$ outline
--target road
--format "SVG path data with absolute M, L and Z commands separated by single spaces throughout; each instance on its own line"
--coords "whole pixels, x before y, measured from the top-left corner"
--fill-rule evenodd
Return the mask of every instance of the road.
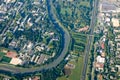
M 88 36 L 88 40 L 85 52 L 84 60 L 84 64 L 82 65 L 84 65 L 81 78 L 80 80 L 85 80 L 86 78 L 87 66 L 88 64 L 89 54 L 91 50 L 91 47 L 93 42 L 94 36 L 93 37 L 94 32 L 94 28 L 96 24 L 97 17 L 97 13 L 98 5 L 99 0 L 94 0 L 93 5 L 92 16 L 91 17 L 90 30 L 89 28 L 90 32 Z
M 50 63 L 39 67 L 29 68 L 16 67 L 12 65 L 2 64 L 0 64 L 0 70 L 1 70 L 13 73 L 14 74 L 22 74 L 31 73 L 40 72 L 38 71 L 49 69 L 55 67 L 63 60 L 64 60 L 65 57 L 68 51 L 69 45 L 71 38 L 68 31 L 63 27 L 61 23 L 60 24 L 57 18 L 56 19 L 54 12 L 51 8 L 51 4 L 52 6 L 51 1 L 52 0 L 46 0 L 48 10 L 48 14 L 51 20 L 57 29 L 58 28 L 61 32 L 63 41 L 62 45 L 63 43 L 63 47 L 61 53 L 57 58 L 58 59 L 56 59 L 52 62 Z

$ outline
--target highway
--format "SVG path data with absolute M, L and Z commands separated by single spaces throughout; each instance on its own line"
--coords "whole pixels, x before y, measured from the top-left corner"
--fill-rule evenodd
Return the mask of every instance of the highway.
M 98 5 L 99 0 L 94 0 L 93 5 L 93 7 L 91 19 L 90 28 L 89 27 L 90 33 L 88 35 L 87 46 L 86 47 L 84 59 L 84 63 L 83 66 L 84 64 L 83 68 L 82 75 L 80 80 L 85 80 L 86 78 L 87 66 L 88 64 L 89 54 L 91 50 L 91 47 L 93 42 L 94 36 L 93 37 L 94 33 L 94 28 L 96 24 L 97 17 L 97 13 Z
M 13 74 L 22 74 L 31 73 L 40 72 L 41 70 L 45 70 L 50 69 L 57 66 L 59 64 L 60 64 L 61 61 L 64 60 L 65 57 L 68 51 L 69 45 L 71 38 L 68 31 L 63 27 L 61 23 L 59 23 L 58 19 L 55 17 L 54 12 L 51 8 L 52 2 L 51 4 L 51 0 L 46 0 L 48 10 L 48 14 L 51 20 L 56 28 L 60 30 L 58 31 L 61 31 L 63 43 L 62 42 L 63 45 L 61 53 L 57 58 L 58 59 L 56 59 L 52 62 L 48 64 L 41 66 L 37 67 L 29 68 L 16 67 L 12 65 L 4 64 L 0 64 L 0 70 L 10 72 Z

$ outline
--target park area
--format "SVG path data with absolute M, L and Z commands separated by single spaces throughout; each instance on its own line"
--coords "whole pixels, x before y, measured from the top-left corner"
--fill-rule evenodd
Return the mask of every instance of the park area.
M 80 80 L 83 67 L 83 57 L 82 56 L 78 58 L 79 59 L 75 61 L 71 61 L 69 62 L 75 65 L 75 70 L 74 68 L 71 72 L 71 75 L 67 76 L 63 76 L 58 78 L 57 80 Z

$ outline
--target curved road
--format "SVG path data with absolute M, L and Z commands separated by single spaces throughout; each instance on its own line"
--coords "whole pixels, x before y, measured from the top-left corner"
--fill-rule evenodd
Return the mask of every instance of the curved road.
M 49 69 L 55 67 L 63 60 L 64 60 L 65 57 L 67 52 L 68 52 L 68 49 L 71 37 L 70 36 L 68 31 L 59 23 L 57 18 L 55 17 L 54 12 L 51 7 L 52 3 L 51 0 L 46 0 L 48 10 L 48 14 L 51 20 L 55 26 L 57 28 L 61 31 L 62 35 L 63 43 L 63 48 L 61 52 L 60 56 L 56 57 L 58 58 L 56 59 L 52 62 L 48 64 L 38 67 L 30 68 L 26 68 L 16 67 L 12 65 L 0 64 L 0 70 L 1 70 L 13 73 L 14 74 L 20 74 L 18 73 L 22 74 L 29 73 L 40 72 L 38 71 Z

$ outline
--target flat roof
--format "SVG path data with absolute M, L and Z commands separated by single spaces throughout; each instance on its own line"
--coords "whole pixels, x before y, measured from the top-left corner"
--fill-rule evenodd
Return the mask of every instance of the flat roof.
M 10 64 L 17 65 L 22 63 L 22 60 L 18 58 L 12 58 L 10 62 Z
M 115 5 L 107 2 L 102 2 L 100 5 L 101 11 L 103 12 L 106 11 L 104 12 L 110 11 L 114 11 L 112 10 L 116 11 L 116 9 L 117 9 Z
M 120 26 L 119 19 L 115 18 L 112 18 L 113 27 L 119 27 Z

